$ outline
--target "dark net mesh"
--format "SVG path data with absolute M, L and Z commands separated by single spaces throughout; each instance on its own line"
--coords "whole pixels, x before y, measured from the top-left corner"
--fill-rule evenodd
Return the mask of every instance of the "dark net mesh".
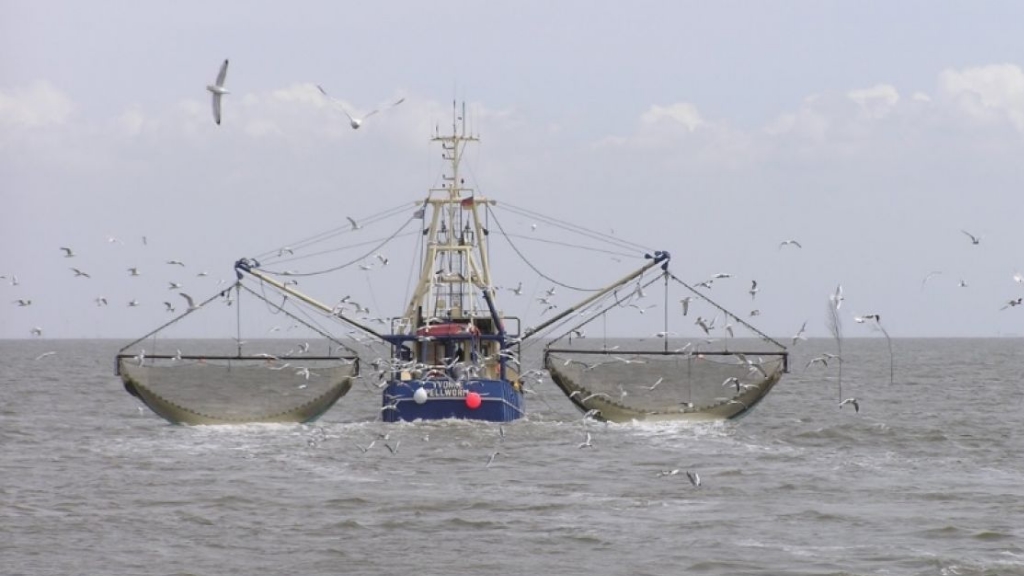
M 295 299 L 278 296 L 272 299 L 239 283 L 188 309 L 143 337 L 122 348 L 117 357 L 117 371 L 126 389 L 156 413 L 170 422 L 184 424 L 227 424 L 273 422 L 306 422 L 317 418 L 350 390 L 360 368 L 356 352 L 348 343 L 331 335 L 320 325 L 321 319 L 307 312 Z M 246 308 L 250 337 L 240 331 L 242 306 Z M 198 338 L 194 335 L 226 334 L 233 335 Z
M 555 383 L 584 411 L 597 410 L 591 414 L 596 418 L 616 422 L 636 420 L 692 420 L 733 418 L 750 409 L 767 394 L 779 379 L 784 369 L 784 357 L 780 354 L 750 358 L 745 355 L 721 351 L 704 353 L 641 351 L 630 352 L 556 349 L 549 349 L 545 356 L 545 365 Z
M 349 390 L 357 371 L 357 361 L 337 358 L 305 358 L 289 362 L 261 357 L 214 357 L 188 356 L 165 358 L 120 356 L 118 360 L 120 375 L 127 389 L 160 416 L 174 423 L 191 424 L 217 424 L 267 422 L 305 422 L 317 418 Z

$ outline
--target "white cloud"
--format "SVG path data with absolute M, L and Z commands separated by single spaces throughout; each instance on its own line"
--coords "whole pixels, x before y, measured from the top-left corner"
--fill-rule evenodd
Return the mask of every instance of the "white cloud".
M 126 134 L 130 136 L 136 136 L 141 133 L 146 124 L 146 119 L 142 111 L 138 107 L 133 107 L 121 114 L 118 119 L 118 123 Z
M 959 70 L 946 70 L 941 73 L 939 79 L 940 90 L 962 114 L 982 123 L 991 123 L 1007 120 L 1019 131 L 1024 132 L 1024 73 L 1019 66 L 1011 64 L 997 64 Z
M 847 93 L 847 97 L 858 105 L 867 117 L 875 119 L 884 118 L 899 102 L 900 97 L 895 87 L 887 84 L 879 84 L 869 88 L 854 90 Z
M 284 133 L 279 126 L 271 120 L 255 118 L 250 120 L 245 123 L 244 130 L 247 135 L 258 138 L 262 137 L 282 135 Z
M 680 124 L 690 132 L 694 132 L 699 127 L 705 124 L 705 122 L 694 105 L 686 102 L 682 102 L 665 106 L 653 105 L 650 109 L 641 116 L 641 122 L 645 125 L 654 125 L 663 124 L 666 120 L 671 122 Z
M 828 131 L 831 123 L 830 119 L 817 108 L 818 94 L 806 97 L 797 111 L 780 115 L 765 126 L 764 132 L 770 136 L 782 136 L 791 134 L 808 140 L 820 142 L 825 140 Z
M 65 124 L 75 109 L 75 105 L 69 97 L 44 81 L 39 81 L 27 87 L 16 87 L 8 91 L 0 91 L 0 124 L 28 127 L 36 127 Z

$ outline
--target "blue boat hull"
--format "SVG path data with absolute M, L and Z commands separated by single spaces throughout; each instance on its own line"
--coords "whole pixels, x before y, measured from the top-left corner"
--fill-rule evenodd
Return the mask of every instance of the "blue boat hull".
M 524 416 L 523 394 L 515 384 L 509 381 L 479 379 L 459 381 L 448 379 L 424 379 L 426 380 L 389 381 L 383 392 L 382 419 L 386 422 L 451 419 L 466 419 L 496 422 L 510 422 Z M 474 408 L 470 396 L 475 393 L 479 398 L 479 405 Z M 425 390 L 416 396 L 419 389 Z

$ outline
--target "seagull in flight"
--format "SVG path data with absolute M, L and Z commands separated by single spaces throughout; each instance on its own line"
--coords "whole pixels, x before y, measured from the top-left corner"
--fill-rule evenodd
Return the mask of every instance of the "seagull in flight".
M 84 272 L 77 268 L 71 267 L 73 268 L 69 268 L 74 272 L 75 276 L 76 277 L 80 277 L 79 276 L 87 278 L 91 278 L 91 277 L 88 273 Z
M 791 245 L 798 248 L 802 248 L 802 246 L 797 240 L 793 239 L 789 239 L 784 241 L 779 244 L 778 248 L 780 251 L 783 247 Z
M 374 109 L 366 114 L 361 118 L 354 117 L 348 110 L 346 106 L 339 100 L 332 97 L 318 84 L 317 87 L 321 93 L 335 104 L 341 108 L 348 118 L 352 129 L 356 129 L 360 128 L 364 121 L 371 116 L 382 111 L 380 107 Z M 384 110 L 392 108 L 404 102 L 405 98 L 401 98 L 396 101 L 386 106 Z
M 1000 308 L 1000 310 L 1021 305 L 1024 300 L 1022 297 L 1017 297 L 1019 298 L 1009 300 L 1005 305 Z
M 965 230 L 961 230 L 961 232 L 968 236 L 970 238 L 972 245 L 976 245 L 980 244 L 980 237 L 978 237 Z
M 352 218 L 348 216 L 346 216 L 347 220 L 351 223 L 352 227 L 352 230 L 358 230 L 362 228 L 362 226 L 357 223 L 357 221 Z
M 695 472 L 686 471 L 686 475 L 690 482 L 694 487 L 699 487 L 701 484 L 701 480 L 699 474 Z
M 140 273 L 137 267 L 131 267 L 126 270 L 129 272 L 130 276 L 138 276 L 141 274 Z
M 220 68 L 215 83 L 207 86 L 207 90 L 211 92 L 212 98 L 213 117 L 217 125 L 221 125 L 221 100 L 222 96 L 230 92 L 224 86 L 229 60 L 225 59 Z
M 70 258 L 75 256 L 75 254 L 71 248 L 66 247 L 62 247 L 59 249 L 65 252 L 65 256 L 63 257 Z
M 682 306 L 683 315 L 686 316 L 688 312 L 689 305 L 693 298 L 691 296 L 687 296 L 679 300 Z
M 186 300 L 188 307 L 188 311 L 194 310 L 198 308 L 195 304 L 193 298 L 189 295 L 183 292 L 179 292 L 179 295 Z
M 839 403 L 840 410 L 845 404 L 850 404 L 854 407 L 855 411 L 859 413 L 859 404 L 857 399 L 852 397 L 845 399 Z
M 580 448 L 593 448 L 592 439 L 590 432 L 587 432 L 585 436 L 585 440 L 577 446 Z
M 831 303 L 837 311 L 841 306 L 841 304 L 844 299 L 842 288 L 841 284 L 838 285 L 834 293 L 829 296 Z
M 827 362 L 828 360 L 825 356 L 820 356 L 811 359 L 805 366 L 805 370 L 814 364 L 819 363 L 826 367 L 828 366 Z
M 699 315 L 695 322 L 707 335 L 711 335 L 710 334 L 711 325 L 707 324 L 705 320 L 701 317 Z
M 806 340 L 806 337 L 804 335 L 806 328 L 806 321 L 804 321 L 801 327 L 797 333 L 792 337 L 792 344 L 795 345 L 798 340 Z
M 657 307 L 657 304 L 653 304 L 649 306 L 645 307 L 642 307 L 636 304 L 629 304 L 629 307 L 632 307 L 636 309 L 642 314 L 643 314 L 648 310 L 652 308 Z
M 493 462 L 498 455 L 501 453 L 496 451 L 490 455 L 485 466 L 485 468 L 486 468 L 490 467 Z
M 923 290 L 927 282 L 933 277 L 937 275 L 942 274 L 942 271 L 935 270 L 937 271 L 932 271 L 927 274 L 922 281 L 921 286 L 922 290 Z

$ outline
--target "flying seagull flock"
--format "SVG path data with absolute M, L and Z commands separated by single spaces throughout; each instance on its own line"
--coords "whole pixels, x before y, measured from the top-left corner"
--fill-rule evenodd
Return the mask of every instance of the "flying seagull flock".
M 224 97 L 231 94 L 227 84 L 230 59 L 224 59 L 220 65 L 213 83 L 207 85 L 206 89 L 211 97 L 212 117 L 215 124 L 220 126 L 224 118 L 223 111 Z M 317 88 L 333 107 L 340 109 L 348 119 L 349 126 L 353 129 L 359 129 L 369 117 L 382 113 L 403 103 L 406 98 L 400 98 L 375 108 L 364 114 L 358 115 L 343 101 L 328 95 L 319 84 Z M 170 299 L 161 301 L 165 311 L 169 313 L 177 312 L 182 305 L 184 310 L 193 310 L 198 307 L 191 295 L 182 291 L 186 284 L 179 279 L 168 278 L 166 285 L 169 290 L 177 291 L 182 300 Z M 72 277 L 86 280 L 94 278 L 92 273 L 83 265 L 69 267 Z M 0 281 L 4 281 L 14 288 L 23 289 L 22 281 L 14 274 L 0 275 Z M 81 260 L 76 250 L 68 246 L 60 246 L 59 251 L 63 258 Z M 33 306 L 33 299 L 28 297 L 21 297 L 11 300 L 14 306 L 28 308 Z M 136 278 L 143 275 L 141 268 L 133 263 L 125 268 L 127 277 Z M 97 295 L 92 299 L 96 306 L 103 307 L 115 304 L 106 295 Z M 124 302 L 125 307 L 136 308 L 144 305 L 136 297 Z M 124 246 L 125 242 L 112 236 L 107 236 L 107 244 Z M 32 328 L 30 335 L 41 338 L 44 334 L 43 328 L 37 326 Z M 171 259 L 164 263 L 168 266 L 185 267 L 184 261 Z M 348 217 L 354 231 L 362 227 L 353 219 Z M 141 242 L 144 247 L 149 244 L 148 237 L 142 236 Z M 209 274 L 204 271 L 198 271 L 195 276 L 201 278 Z M 381 255 L 376 255 L 383 264 L 387 264 L 387 259 Z M 232 300 L 227 296 L 226 300 L 229 305 Z
M 154 262 L 150 269 L 155 276 L 161 268 L 167 275 L 178 279 L 166 281 L 167 289 L 176 292 L 180 299 L 174 298 L 162 302 L 165 311 L 171 313 L 179 311 L 192 311 L 199 308 L 192 296 L 184 291 L 186 282 L 179 279 L 183 277 L 205 278 L 209 275 L 206 271 L 188 272 L 183 261 L 176 259 L 167 259 L 160 266 Z M 71 259 L 75 262 L 86 260 L 85 264 L 67 267 L 71 279 L 81 279 L 82 284 L 76 286 L 76 288 L 93 284 L 94 275 L 84 268 L 91 262 L 79 254 L 76 250 L 62 245 L 58 249 L 62 259 Z M 21 290 L 26 279 L 13 275 L 0 275 L 0 280 L 6 281 L 10 286 Z M 129 265 L 124 268 L 123 274 L 126 279 L 143 277 L 142 267 L 135 265 Z M 102 308 L 111 306 L 113 301 L 105 295 L 99 294 L 91 298 L 96 307 Z M 26 308 L 39 306 L 32 298 L 23 297 L 11 301 L 16 306 Z M 138 298 L 131 298 L 121 304 L 128 308 L 137 308 L 143 305 Z M 30 333 L 33 337 L 41 337 L 45 334 L 42 327 L 33 326 Z M 108 243 L 123 246 L 125 242 L 109 236 Z M 225 295 L 225 302 L 230 305 L 232 301 L 230 295 Z M 227 284 L 225 279 L 219 279 L 217 285 Z M 145 246 L 149 243 L 144 239 L 141 245 Z M 129 284 L 139 281 L 128 280 Z
M 161 306 L 166 313 L 197 310 L 200 306 L 189 293 L 184 291 L 187 283 L 181 278 L 186 266 L 182 260 L 167 259 L 159 269 L 167 273 L 165 288 L 176 293 L 177 298 L 157 299 L 156 306 Z M 333 96 L 321 85 L 317 84 L 317 89 L 330 105 L 343 113 L 351 129 L 359 130 L 368 119 L 401 105 L 405 98 L 389 101 L 360 114 L 343 101 Z M 206 87 L 211 99 L 213 121 L 218 126 L 222 125 L 224 97 L 231 94 L 228 84 L 229 59 L 224 59 L 217 71 L 214 81 Z M 697 316 L 693 323 L 708 337 L 716 330 L 723 330 L 728 336 L 732 336 L 732 324 L 719 325 L 717 317 L 709 319 Z M 85 265 L 68 266 L 70 281 L 88 282 L 93 280 L 93 275 Z M 760 316 L 760 310 L 754 306 L 762 287 L 752 278 L 748 291 L 751 304 L 748 317 Z M 728 280 L 733 275 L 726 273 L 719 273 L 694 284 L 698 289 L 711 290 L 714 283 Z M 881 327 L 881 314 L 872 313 L 854 316 L 854 321 L 860 324 L 870 324 Z M 63 259 L 73 259 L 76 264 L 83 259 L 71 246 L 58 246 L 55 251 Z M 804 369 L 817 365 L 828 368 L 829 362 L 842 362 L 836 355 L 825 355 L 811 359 Z M 792 237 L 777 243 L 777 251 L 804 249 L 802 242 Z M 11 302 L 14 307 L 30 309 L 34 306 L 32 296 L 19 294 Z M 142 268 L 132 263 L 124 268 L 125 279 L 137 278 L 143 275 Z M 1003 301 L 1000 311 L 1023 306 L 1024 298 L 1017 296 Z M 841 285 L 828 297 L 837 311 L 840 307 L 844 298 Z M 98 294 L 92 299 L 96 307 L 105 307 L 117 304 L 104 295 Z M 960 229 L 971 246 L 981 246 L 982 238 L 966 230 Z M 851 406 L 856 413 L 860 411 L 860 400 L 847 397 L 840 402 L 839 407 Z M 536 299 L 549 310 L 556 308 L 549 299 L 554 295 L 554 287 L 544 297 Z M 693 298 L 685 297 L 679 301 L 682 315 L 687 317 Z M 805 339 L 804 334 L 807 324 L 806 320 L 791 340 L 792 346 Z M 15 274 L 0 276 L 13 287 L 20 287 L 23 283 Z M 138 299 L 132 298 L 122 303 L 126 308 L 137 308 L 145 305 Z M 594 446 L 591 434 L 587 431 L 580 448 L 590 448 Z M 32 326 L 30 336 L 41 337 L 45 334 L 43 326 Z M 922 290 L 929 280 L 939 275 L 942 271 L 931 271 L 921 282 Z M 1016 284 L 1024 286 L 1024 275 L 1018 272 L 1011 277 Z M 347 217 L 353 231 L 362 229 L 362 225 L 352 217 Z M 699 476 L 686 472 L 694 486 L 700 486 Z M 107 243 L 124 246 L 124 242 L 113 237 L 107 237 Z M 205 271 L 192 271 L 194 279 L 208 276 Z M 640 314 L 656 306 L 643 307 L 631 304 Z M 513 290 L 516 295 L 522 294 L 522 282 Z M 377 254 L 382 266 L 387 264 L 387 258 Z M 225 304 L 232 304 L 229 293 L 225 292 Z M 969 285 L 961 278 L 957 286 L 965 288 Z M 488 459 L 487 466 L 493 465 L 496 452 Z M 663 332 L 656 336 L 667 338 L 671 333 Z M 142 246 L 148 245 L 147 237 L 142 237 Z M 735 382 L 725 382 L 727 386 L 739 385 Z M 372 266 L 368 264 L 362 268 L 369 270 Z
M 359 129 L 367 118 L 395 107 L 405 102 L 404 96 L 392 102 L 379 106 L 364 114 L 358 116 L 350 110 L 346 103 L 329 95 L 319 83 L 317 87 L 321 94 L 333 105 L 341 110 L 348 119 L 350 127 L 354 130 Z M 229 59 L 225 59 L 220 67 L 214 83 L 206 86 L 211 95 L 213 118 L 215 123 L 221 126 L 222 118 L 222 97 L 231 93 L 225 86 L 229 63 Z

